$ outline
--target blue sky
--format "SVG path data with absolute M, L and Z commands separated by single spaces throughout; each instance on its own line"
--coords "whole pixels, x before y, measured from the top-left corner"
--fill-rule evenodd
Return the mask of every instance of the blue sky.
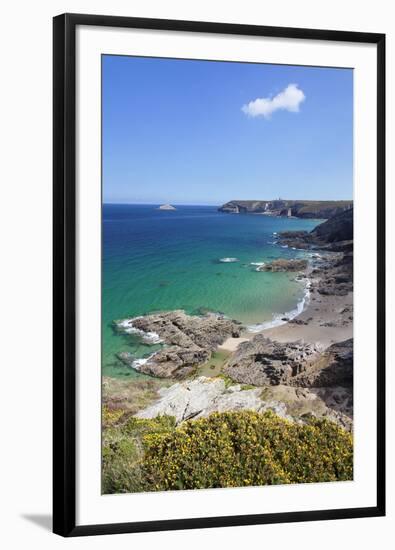
M 130 203 L 220 204 L 232 199 L 276 199 L 352 199 L 352 132 L 353 78 L 352 69 L 334 69 L 275 65 L 141 58 L 103 55 L 103 202 Z

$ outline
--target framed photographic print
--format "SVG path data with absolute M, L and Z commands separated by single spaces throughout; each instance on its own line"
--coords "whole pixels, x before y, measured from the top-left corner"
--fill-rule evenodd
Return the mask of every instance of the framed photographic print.
M 71 14 L 54 17 L 54 533 L 70 536 L 377 516 L 385 514 L 385 372 L 384 356 L 385 217 L 385 36 L 380 34 Z

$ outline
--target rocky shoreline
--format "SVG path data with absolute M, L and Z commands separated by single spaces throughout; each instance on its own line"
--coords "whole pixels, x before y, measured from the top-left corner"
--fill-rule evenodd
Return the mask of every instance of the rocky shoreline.
M 309 301 L 302 313 L 294 319 L 283 318 L 284 323 L 255 335 L 245 330 L 240 324 L 219 314 L 210 313 L 200 316 L 191 316 L 180 310 L 152 314 L 116 322 L 117 330 L 138 335 L 145 343 L 160 344 L 161 348 L 144 359 L 136 360 L 131 354 L 123 353 L 118 356 L 126 365 L 165 383 L 145 390 L 148 398 L 135 414 L 139 418 L 153 418 L 159 415 L 173 415 L 178 423 L 220 412 L 234 410 L 250 410 L 261 412 L 269 409 L 286 419 L 299 422 L 312 415 L 329 418 L 347 430 L 352 431 L 353 371 L 352 308 L 353 270 L 352 208 L 320 225 L 310 233 L 300 232 L 279 234 L 279 244 L 310 251 L 311 260 L 277 260 L 261 266 L 259 270 L 272 271 L 292 271 L 309 280 Z M 221 369 L 214 377 L 199 376 L 199 368 L 208 364 L 218 349 L 227 350 L 228 355 Z M 118 407 L 109 394 L 107 404 Z
M 119 321 L 116 325 L 119 330 L 126 332 L 134 331 L 143 335 L 157 335 L 155 342 L 165 344 L 162 349 L 154 353 L 146 360 L 136 361 L 134 357 L 126 352 L 119 354 L 119 358 L 128 365 L 143 373 L 162 378 L 185 378 L 195 372 L 197 367 L 207 362 L 210 358 L 213 351 L 229 337 L 240 337 L 242 327 L 240 323 L 228 319 L 221 315 L 212 313 L 201 316 L 191 316 L 180 310 L 172 311 L 138 317 L 128 320 Z

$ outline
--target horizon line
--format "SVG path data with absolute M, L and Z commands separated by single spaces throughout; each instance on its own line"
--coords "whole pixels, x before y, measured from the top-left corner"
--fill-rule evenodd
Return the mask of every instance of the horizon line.
M 105 205 L 153 205 L 153 206 L 166 204 L 184 206 L 219 206 L 233 202 L 272 202 L 280 200 L 285 202 L 289 201 L 300 202 L 346 202 L 354 202 L 354 199 L 289 199 L 278 198 L 274 199 L 231 199 L 224 202 L 208 203 L 200 203 L 194 202 L 192 203 L 175 201 L 171 202 L 162 202 L 158 201 L 154 202 L 135 202 L 131 201 L 125 202 L 113 201 L 103 201 L 102 204 Z
M 221 204 L 219 203 L 210 203 L 212 204 L 203 203 L 169 202 L 113 202 L 107 202 L 103 201 L 102 204 L 105 205 L 147 205 L 154 206 L 167 204 L 171 205 L 186 206 L 216 206 Z M 226 203 L 221 203 L 224 204 Z

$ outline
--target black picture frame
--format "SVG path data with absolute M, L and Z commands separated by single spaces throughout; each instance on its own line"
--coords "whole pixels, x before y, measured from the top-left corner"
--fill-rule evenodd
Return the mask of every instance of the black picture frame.
M 53 328 L 53 532 L 66 537 L 74 536 L 217 527 L 381 516 L 385 515 L 385 134 L 385 38 L 384 34 L 202 22 L 77 14 L 64 14 L 53 18 Z M 76 525 L 76 335 L 76 152 L 76 29 L 77 25 L 105 26 L 125 28 L 213 33 L 250 36 L 273 37 L 377 44 L 377 206 L 378 210 L 377 225 L 377 305 L 377 505 L 369 507 L 247 515 L 166 520 L 93 525 Z

